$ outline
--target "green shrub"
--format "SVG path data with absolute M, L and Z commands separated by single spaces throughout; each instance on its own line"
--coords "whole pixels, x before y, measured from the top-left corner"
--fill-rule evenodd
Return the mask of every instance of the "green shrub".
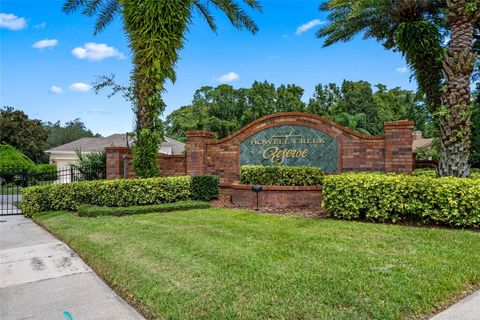
M 40 181 L 54 181 L 58 179 L 58 175 L 57 168 L 56 164 L 38 164 L 33 168 L 32 172 L 34 175 L 35 180 Z
M 480 169 L 476 168 L 472 168 L 470 172 L 470 178 L 475 179 L 480 179 Z
M 0 168 L 4 167 L 6 168 L 11 167 L 28 169 L 30 172 L 35 165 L 33 161 L 21 152 L 12 146 L 7 144 L 0 144 Z
M 21 152 L 12 146 L 7 144 L 0 144 L 0 182 L 2 185 L 12 183 L 16 178 L 20 174 L 24 172 L 29 172 L 33 169 L 35 165 L 33 161 Z
M 480 180 L 456 178 L 435 178 L 424 176 L 392 175 L 383 175 L 364 173 L 333 175 L 325 177 L 323 189 L 323 205 L 330 216 L 346 219 L 364 219 L 376 221 L 384 221 L 395 222 L 400 220 L 417 221 L 460 227 L 471 227 L 476 228 L 480 227 Z
M 199 201 L 209 201 L 218 198 L 219 194 L 219 180 L 218 176 L 208 175 L 201 176 L 192 176 L 192 184 L 191 199 Z
M 422 169 L 415 169 L 412 174 L 415 176 L 420 176 L 437 177 L 437 173 L 436 173 L 435 169 L 424 168 Z M 470 171 L 470 177 L 468 178 L 475 179 L 480 179 L 480 169 L 472 168 Z
M 121 207 L 107 207 L 84 204 L 79 205 L 77 211 L 78 209 L 79 216 L 92 217 L 107 215 L 119 216 L 136 214 L 166 212 L 177 211 L 182 211 L 196 209 L 204 209 L 212 207 L 208 202 L 186 201 L 178 201 L 180 202 L 150 205 Z
M 316 167 L 300 166 L 302 167 L 282 166 L 260 166 L 246 165 L 241 167 L 240 182 L 244 184 L 259 185 L 270 185 L 293 186 L 310 186 L 321 185 L 324 177 L 321 169 Z
M 168 177 L 141 179 L 131 179 L 105 180 L 74 182 L 66 184 L 54 184 L 46 186 L 36 186 L 23 189 L 23 193 L 22 208 L 25 215 L 29 216 L 35 213 L 52 210 L 76 210 L 78 205 L 82 203 L 101 206 L 116 207 L 123 207 L 135 205 L 141 205 L 167 203 L 185 200 L 189 199 L 191 191 L 191 178 L 186 176 L 179 177 Z
M 412 175 L 415 176 L 424 176 L 433 177 L 437 177 L 437 173 L 436 173 L 435 169 L 425 168 L 420 168 L 422 169 L 417 169 L 413 170 Z

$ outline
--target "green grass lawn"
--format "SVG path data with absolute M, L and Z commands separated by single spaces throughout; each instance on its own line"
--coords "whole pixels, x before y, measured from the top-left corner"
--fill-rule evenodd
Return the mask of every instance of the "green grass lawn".
M 329 220 L 317 220 L 291 216 L 261 215 L 246 211 L 221 209 L 206 209 L 179 212 L 118 217 L 81 218 L 66 212 L 54 212 L 37 215 L 34 219 L 65 240 L 110 284 L 152 318 L 177 319 L 401 319 L 427 316 L 480 283 L 480 232 L 412 227 Z

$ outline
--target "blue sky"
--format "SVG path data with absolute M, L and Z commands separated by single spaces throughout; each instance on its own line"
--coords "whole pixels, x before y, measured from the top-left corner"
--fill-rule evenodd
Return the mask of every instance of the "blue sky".
M 384 50 L 376 41 L 359 39 L 322 49 L 322 41 L 313 36 L 319 26 L 308 27 L 326 21 L 326 14 L 318 11 L 320 1 L 262 1 L 263 13 L 252 13 L 261 30 L 256 36 L 234 29 L 221 14 L 216 13 L 218 28 L 217 34 L 212 33 L 202 18 L 195 17 L 177 67 L 177 83 L 168 85 L 164 98 L 167 105 L 166 115 L 183 105 L 189 104 L 196 89 L 204 85 L 216 85 L 227 82 L 235 87 L 249 87 L 254 80 L 273 82 L 277 85 L 291 83 L 305 87 L 304 101 L 308 100 L 316 84 L 332 82 L 341 83 L 342 79 L 353 80 L 366 80 L 374 84 L 383 83 L 390 87 L 399 86 L 406 89 L 416 89 L 416 83 L 411 79 L 404 60 L 400 54 Z M 77 14 L 67 15 L 61 11 L 62 0 L 2 0 L 0 4 L 0 75 L 0 106 L 8 105 L 24 110 L 30 117 L 48 121 L 66 121 L 79 117 L 86 123 L 87 127 L 104 135 L 132 130 L 133 115 L 130 105 L 119 96 L 107 100 L 106 94 L 96 95 L 87 88 L 99 75 L 116 74 L 118 81 L 126 84 L 131 70 L 131 54 L 119 19 L 98 36 L 93 35 L 94 19 Z

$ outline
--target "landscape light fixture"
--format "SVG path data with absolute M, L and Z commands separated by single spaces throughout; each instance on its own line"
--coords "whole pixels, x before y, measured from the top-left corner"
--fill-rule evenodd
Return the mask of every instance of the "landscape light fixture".
M 254 210 L 259 211 L 259 192 L 263 191 L 263 187 L 260 185 L 256 185 L 252 186 L 252 191 L 256 193 L 256 209 Z

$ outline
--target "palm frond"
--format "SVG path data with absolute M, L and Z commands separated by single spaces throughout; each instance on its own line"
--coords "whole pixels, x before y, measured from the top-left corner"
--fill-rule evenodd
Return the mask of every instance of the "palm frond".
M 72 13 L 79 9 L 79 8 L 87 5 L 88 0 L 66 0 L 62 8 L 63 11 L 67 13 Z
M 217 27 L 215 23 L 213 15 L 212 16 L 208 8 L 208 6 L 204 3 L 199 2 L 201 1 L 196 0 L 193 3 L 194 5 L 202 16 L 203 16 L 211 29 L 216 33 L 217 29 Z
M 251 17 L 236 3 L 230 0 L 210 0 L 216 7 L 223 11 L 232 24 L 234 26 L 239 29 L 243 29 L 244 28 L 251 32 L 251 33 L 255 34 L 259 31 L 258 27 Z
M 96 21 L 94 34 L 97 34 L 105 29 L 105 27 L 113 21 L 116 15 L 116 14 L 120 13 L 121 9 L 121 6 L 118 0 L 110 0 L 110 2 L 103 7 Z
M 94 15 L 97 12 L 98 8 L 104 5 L 105 0 L 87 0 L 87 3 L 81 13 L 90 17 Z

